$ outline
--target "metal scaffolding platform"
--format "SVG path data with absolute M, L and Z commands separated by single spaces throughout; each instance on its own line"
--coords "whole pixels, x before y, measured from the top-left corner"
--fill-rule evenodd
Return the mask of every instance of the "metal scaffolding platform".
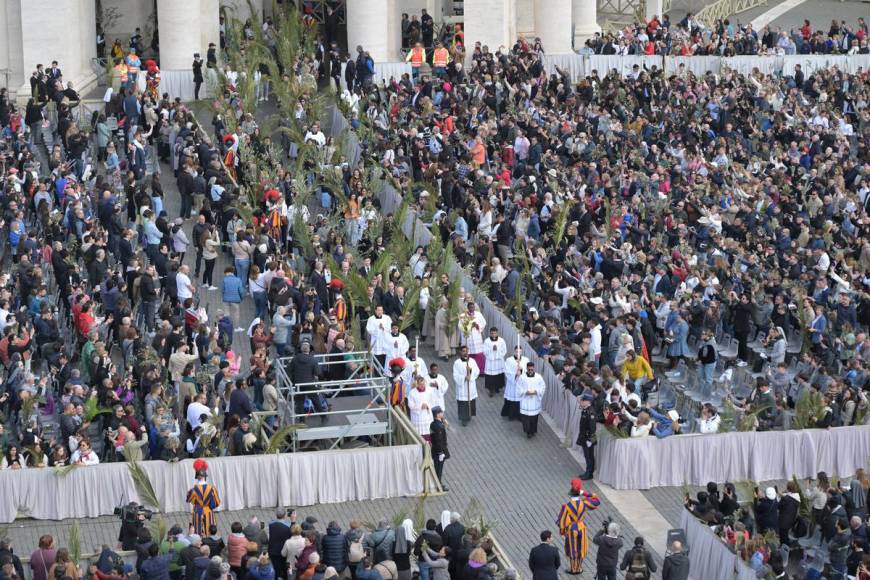
M 292 450 L 296 451 L 307 442 L 331 441 L 329 450 L 341 446 L 362 444 L 388 446 L 393 444 L 393 416 L 388 405 L 390 384 L 379 362 L 366 351 L 345 353 L 339 357 L 332 355 L 315 355 L 322 371 L 327 375 L 330 367 L 338 364 L 350 366 L 353 370 L 347 380 L 293 384 L 288 369 L 293 357 L 283 357 L 276 360 L 277 388 L 284 402 L 280 414 L 285 424 L 300 425 L 292 436 Z M 310 402 L 316 397 L 325 403 L 325 410 L 318 410 Z

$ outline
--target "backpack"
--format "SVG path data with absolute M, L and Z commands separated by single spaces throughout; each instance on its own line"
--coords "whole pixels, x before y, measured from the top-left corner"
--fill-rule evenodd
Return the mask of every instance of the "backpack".
M 649 569 L 646 561 L 646 557 L 643 550 L 636 548 L 632 550 L 632 558 L 625 578 L 629 578 L 629 573 L 632 580 L 647 580 L 649 577 Z

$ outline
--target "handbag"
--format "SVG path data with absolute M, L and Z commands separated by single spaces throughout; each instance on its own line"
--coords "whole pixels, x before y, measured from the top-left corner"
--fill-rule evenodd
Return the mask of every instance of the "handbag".
M 365 555 L 365 550 L 362 543 L 362 537 L 358 540 L 350 543 L 349 548 L 348 559 L 350 563 L 354 564 L 358 563 L 364 559 Z

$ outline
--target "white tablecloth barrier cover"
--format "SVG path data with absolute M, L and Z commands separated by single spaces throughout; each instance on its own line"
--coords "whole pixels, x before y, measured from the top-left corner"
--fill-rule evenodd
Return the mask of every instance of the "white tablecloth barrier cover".
M 720 72 L 721 58 L 714 56 L 693 56 L 689 57 L 677 56 L 669 56 L 665 58 L 665 68 L 668 75 L 681 73 L 680 65 L 683 65 L 683 71 L 690 72 L 697 76 L 703 76 L 710 72 L 717 74 Z
M 813 477 L 820 471 L 842 475 L 851 475 L 859 468 L 865 467 L 870 453 L 870 426 L 836 428 L 828 430 L 816 429 L 762 432 L 738 432 L 710 435 L 682 435 L 659 439 L 654 437 L 615 439 L 606 434 L 600 437 L 597 453 L 599 469 L 596 478 L 618 489 L 647 489 L 663 486 L 679 486 L 685 483 L 701 486 L 711 481 L 766 480 Z
M 192 70 L 181 70 L 175 71 L 170 70 L 166 71 L 161 71 L 161 76 L 159 90 L 161 94 L 168 93 L 172 99 L 179 97 L 183 101 L 189 101 L 194 99 L 194 89 L 193 74 Z M 208 82 L 204 82 L 201 88 L 200 99 L 208 94 Z
M 221 511 L 293 505 L 308 505 L 411 496 L 422 493 L 422 452 L 418 444 L 379 448 L 217 458 L 209 459 L 211 481 L 217 486 L 222 503 Z M 55 520 L 110 515 L 116 506 L 139 499 L 126 463 L 112 463 L 74 469 L 66 475 L 58 475 L 50 468 L 0 471 L 0 522 L 9 523 L 20 517 Z M 176 463 L 153 461 L 141 462 L 166 513 L 187 511 L 186 494 L 193 481 L 193 459 Z

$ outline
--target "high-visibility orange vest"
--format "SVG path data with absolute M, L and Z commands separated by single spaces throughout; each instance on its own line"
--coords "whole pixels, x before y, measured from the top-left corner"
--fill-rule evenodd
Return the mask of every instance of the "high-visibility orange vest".
M 118 72 L 119 78 L 121 82 L 127 82 L 128 78 L 128 69 L 127 65 L 122 62 L 114 67 Z
M 416 68 L 422 66 L 425 58 L 425 51 L 421 48 L 415 47 L 411 49 L 409 57 L 412 67 Z
M 449 52 L 446 48 L 440 47 L 442 48 L 436 48 L 434 52 L 433 59 L 434 66 L 437 68 L 444 68 L 447 66 L 449 59 Z

